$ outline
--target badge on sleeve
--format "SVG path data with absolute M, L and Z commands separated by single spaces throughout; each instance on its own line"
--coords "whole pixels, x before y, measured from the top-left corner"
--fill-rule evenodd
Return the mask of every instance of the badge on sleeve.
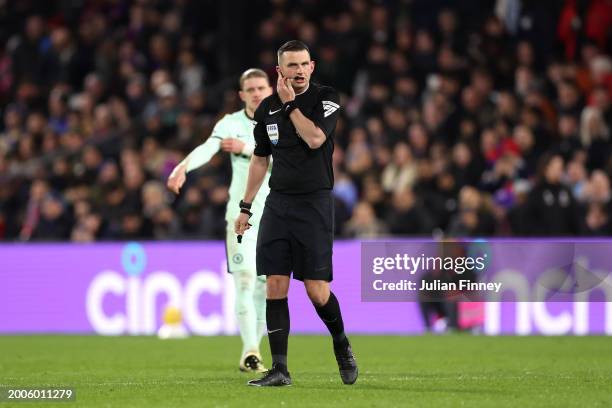
M 323 108 L 324 112 L 324 118 L 328 117 L 329 116 L 337 110 L 340 106 L 334 102 L 330 101 L 322 101 Z
M 279 137 L 279 134 L 278 125 L 274 123 L 275 124 L 270 124 L 266 125 L 267 129 L 267 132 L 270 140 L 273 145 L 277 145 Z

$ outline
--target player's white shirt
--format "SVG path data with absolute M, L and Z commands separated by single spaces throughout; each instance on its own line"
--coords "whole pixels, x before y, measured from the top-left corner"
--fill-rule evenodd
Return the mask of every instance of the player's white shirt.
M 241 154 L 231 154 L 232 176 L 229 192 L 229 199 L 225 217 L 229 228 L 233 229 L 234 222 L 239 214 L 239 202 L 244 196 L 246 189 L 250 160 L 254 147 L 254 141 L 253 130 L 255 126 L 255 121 L 247 116 L 245 109 L 224 116 L 215 126 L 209 138 L 188 155 L 187 172 L 198 168 L 209 161 L 220 149 L 221 140 L 228 138 L 235 138 L 245 143 L 245 147 Z M 254 226 L 246 233 L 250 235 L 256 235 L 256 231 L 251 231 L 258 228 L 263 211 L 265 200 L 269 192 L 269 179 L 271 170 L 270 166 L 263 182 L 252 204 L 252 216 L 249 222 Z

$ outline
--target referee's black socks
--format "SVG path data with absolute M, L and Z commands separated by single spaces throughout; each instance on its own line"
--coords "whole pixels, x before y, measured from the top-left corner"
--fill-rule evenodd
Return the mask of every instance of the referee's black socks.
M 340 307 L 338 301 L 333 292 L 330 292 L 329 298 L 326 304 L 322 306 L 314 305 L 318 315 L 327 327 L 333 339 L 334 344 L 334 348 L 344 348 L 348 346 L 348 340 L 344 332 L 344 327 Z
M 288 339 L 290 327 L 290 321 L 288 304 L 288 300 L 286 297 L 282 299 L 267 299 L 266 303 L 266 316 L 268 335 L 273 363 L 286 372 L 287 370 L 287 359 Z

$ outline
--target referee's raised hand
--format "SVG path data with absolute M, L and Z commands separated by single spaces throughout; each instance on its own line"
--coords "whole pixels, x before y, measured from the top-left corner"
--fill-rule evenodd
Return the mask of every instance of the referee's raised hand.
M 280 99 L 282 103 L 286 103 L 295 99 L 295 92 L 291 84 L 291 79 L 283 76 L 283 74 L 279 71 L 278 75 L 277 84 L 277 92 Z

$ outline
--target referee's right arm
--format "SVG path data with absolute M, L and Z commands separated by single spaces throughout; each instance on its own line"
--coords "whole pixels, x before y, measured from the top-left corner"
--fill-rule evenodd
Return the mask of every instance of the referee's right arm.
M 253 155 L 250 162 L 249 171 L 246 190 L 243 201 L 248 203 L 252 203 L 263 182 L 267 172 L 269 164 L 269 156 L 263 156 Z
M 250 163 L 245 194 L 241 204 L 244 203 L 250 207 L 265 178 L 269 166 L 271 151 L 270 141 L 268 139 L 264 121 L 261 118 L 262 106 L 266 104 L 262 102 L 256 111 L 254 116 L 257 123 L 254 129 L 255 147 Z M 235 231 L 240 237 L 250 226 L 247 220 L 251 217 L 241 211 L 235 223 Z
M 247 203 L 252 203 L 264 180 L 269 166 L 270 156 L 272 152 L 269 138 L 268 137 L 264 120 L 264 116 L 266 101 L 262 101 L 254 113 L 254 117 L 256 124 L 253 131 L 255 142 L 255 146 L 250 163 L 246 189 L 243 201 Z
M 251 158 L 246 190 L 244 198 L 240 204 L 241 210 L 234 224 L 234 230 L 238 237 L 238 242 L 241 243 L 241 237 L 251 226 L 248 221 L 252 214 L 248 210 L 243 212 L 243 205 L 246 205 L 246 208 L 249 209 L 264 180 L 269 164 L 269 156 L 259 156 L 255 153 Z

